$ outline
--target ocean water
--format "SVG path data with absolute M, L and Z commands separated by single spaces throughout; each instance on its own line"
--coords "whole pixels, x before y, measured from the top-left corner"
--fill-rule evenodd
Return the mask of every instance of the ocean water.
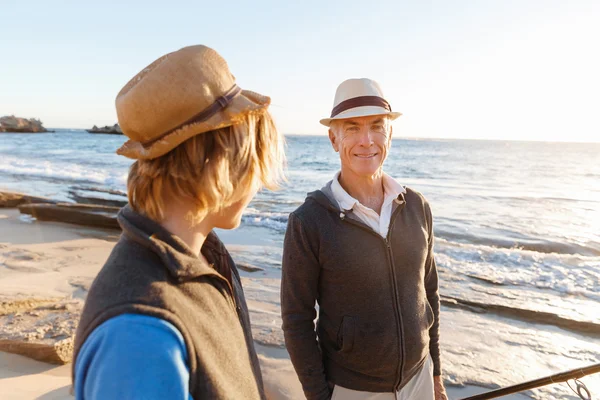
M 430 202 L 434 216 L 435 246 L 442 296 L 511 310 L 499 316 L 523 324 L 544 322 L 551 326 L 556 318 L 564 322 L 561 328 L 576 335 L 584 334 L 582 341 L 592 343 L 579 358 L 573 357 L 575 365 L 586 365 L 600 358 L 600 162 L 600 144 L 546 143 L 495 141 L 425 140 L 395 139 L 384 167 L 385 171 L 402 183 L 422 193 Z M 131 160 L 115 155 L 115 151 L 126 139 L 121 136 L 88 134 L 80 130 L 59 130 L 50 134 L 0 134 L 0 188 L 9 189 L 69 201 L 91 196 L 120 200 L 124 199 L 127 173 Z M 306 193 L 322 187 L 339 168 L 339 160 L 325 136 L 287 136 L 288 182 L 277 192 L 260 192 L 245 212 L 242 225 L 236 234 L 262 238 L 254 245 L 233 248 L 234 255 L 242 260 L 265 268 L 269 273 L 263 280 L 247 280 L 249 295 L 277 303 L 278 272 L 280 268 L 281 246 L 289 213 L 303 203 Z M 259 321 L 256 334 L 267 344 L 282 345 L 276 313 L 271 310 L 253 310 L 253 321 Z M 585 324 L 585 332 L 576 327 L 570 330 L 569 321 Z M 544 315 L 531 317 L 536 310 Z

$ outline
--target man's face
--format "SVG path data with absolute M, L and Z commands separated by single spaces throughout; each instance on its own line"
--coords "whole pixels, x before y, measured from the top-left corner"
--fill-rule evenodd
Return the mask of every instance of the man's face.
M 334 150 L 340 154 L 342 174 L 351 175 L 355 177 L 370 177 L 378 173 L 386 158 L 391 142 L 392 131 L 388 117 L 379 115 L 344 119 L 333 122 L 328 133 Z

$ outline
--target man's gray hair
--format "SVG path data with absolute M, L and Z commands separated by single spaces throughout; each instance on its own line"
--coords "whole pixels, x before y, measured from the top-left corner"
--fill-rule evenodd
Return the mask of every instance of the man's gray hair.
M 330 121 L 329 130 L 330 130 L 336 135 L 342 125 L 342 123 L 343 119 L 335 119 Z M 389 134 L 390 130 L 392 121 L 390 117 L 387 115 L 382 115 L 382 116 L 386 122 L 386 130 Z

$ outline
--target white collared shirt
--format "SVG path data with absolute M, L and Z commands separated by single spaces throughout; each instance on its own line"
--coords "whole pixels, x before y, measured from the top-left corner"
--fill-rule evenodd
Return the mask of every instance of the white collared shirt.
M 380 215 L 372 209 L 361 204 L 358 200 L 354 198 L 343 189 L 339 182 L 339 177 L 341 172 L 337 172 L 332 182 L 331 189 L 334 197 L 342 210 L 353 210 L 353 214 L 383 237 L 387 237 L 387 235 L 390 223 L 394 200 L 402 193 L 406 193 L 406 189 L 394 179 L 385 173 L 383 175 L 384 199 Z

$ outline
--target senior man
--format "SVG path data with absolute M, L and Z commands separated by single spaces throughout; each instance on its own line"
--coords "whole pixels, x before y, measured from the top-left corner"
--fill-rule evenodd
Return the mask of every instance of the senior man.
M 334 149 L 340 155 L 341 169 L 322 189 L 309 193 L 303 205 L 290 214 L 284 245 L 281 296 L 283 327 L 286 345 L 307 399 L 382 400 L 386 399 L 445 400 L 446 396 L 441 376 L 439 341 L 439 311 L 438 276 L 433 254 L 433 230 L 430 206 L 421 194 L 400 184 L 381 169 L 392 144 L 392 121 L 402 114 L 393 112 L 376 81 L 368 79 L 349 79 L 340 84 L 336 92 L 331 116 L 319 121 L 329 128 L 329 138 Z M 316 302 L 319 317 L 315 328 Z

